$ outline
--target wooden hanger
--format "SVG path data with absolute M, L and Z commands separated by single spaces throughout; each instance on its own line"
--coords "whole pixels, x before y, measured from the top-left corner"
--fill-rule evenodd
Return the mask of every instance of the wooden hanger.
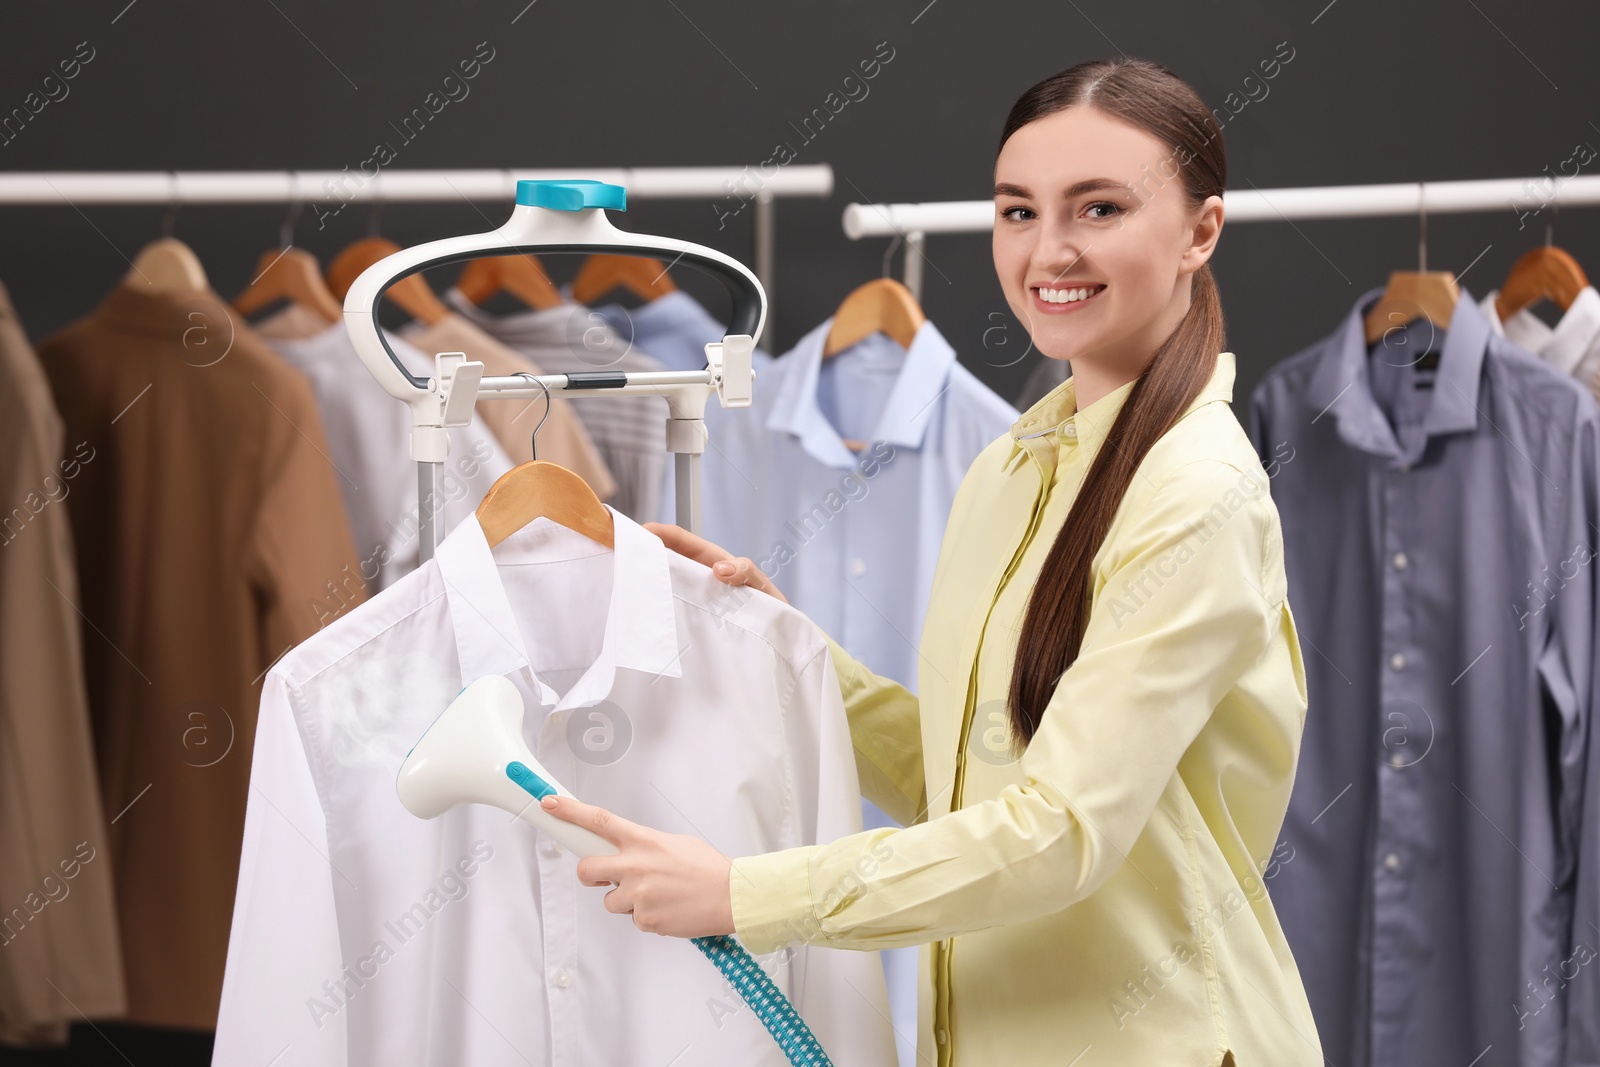
M 124 282 L 131 286 L 175 291 L 204 292 L 209 290 L 209 282 L 198 257 L 186 244 L 172 237 L 161 237 L 149 243 L 137 254 Z
M 879 278 L 868 282 L 851 292 L 838 308 L 824 346 L 823 359 L 827 359 L 858 343 L 875 332 L 881 332 L 908 349 L 916 333 L 927 319 L 916 300 L 905 286 L 892 278 Z
M 591 304 L 618 288 L 623 288 L 647 302 L 678 289 L 661 262 L 646 257 L 606 254 L 597 254 L 588 256 L 572 284 L 572 297 L 582 303 Z
M 513 468 L 495 481 L 475 512 L 491 549 L 539 517 L 546 517 L 608 548 L 614 548 L 614 522 L 612 514 L 602 503 L 589 484 L 573 471 L 554 463 L 534 458 Z M 546 409 L 532 433 L 535 457 L 537 433 L 550 414 L 550 394 L 545 390 Z
M 1391 274 L 1385 291 L 1365 317 L 1365 337 L 1368 344 L 1376 343 L 1389 330 L 1423 317 L 1441 329 L 1447 328 L 1460 294 L 1460 287 L 1451 272 L 1396 271 Z
M 510 255 L 470 260 L 456 283 L 456 288 L 473 304 L 480 305 L 501 291 L 509 292 L 529 307 L 538 310 L 560 306 L 565 300 L 546 274 L 537 259 L 530 255 Z
M 1427 230 L 1426 183 L 1419 183 L 1419 265 L 1417 271 L 1396 271 L 1391 274 L 1385 291 L 1364 319 L 1366 343 L 1370 345 L 1382 338 L 1388 330 L 1423 318 L 1439 329 L 1447 329 L 1460 295 L 1459 283 L 1451 272 L 1427 271 Z
M 1563 312 L 1569 308 L 1581 290 L 1589 284 L 1583 269 L 1570 254 L 1551 244 L 1529 250 L 1513 265 L 1496 299 L 1496 311 L 1502 322 L 1518 312 L 1535 305 L 1542 299 L 1551 299 Z
M 331 293 L 341 303 L 356 278 L 371 265 L 401 249 L 395 242 L 379 237 L 368 237 L 356 241 L 341 251 L 326 269 L 325 280 Z M 452 312 L 434 292 L 421 273 L 408 275 L 388 289 L 385 296 L 417 321 L 431 326 L 448 317 Z
M 546 517 L 609 548 L 614 548 L 614 522 L 611 513 L 601 502 L 588 483 L 571 470 L 549 461 L 532 460 L 514 467 L 495 482 L 477 509 L 476 514 L 491 549 L 539 517 Z
M 265 252 L 257 265 L 257 277 L 233 302 L 234 309 L 242 315 L 250 315 L 281 300 L 286 299 L 316 313 L 330 324 L 340 321 L 343 309 L 324 283 L 315 257 L 303 249 L 291 246 L 278 250 Z

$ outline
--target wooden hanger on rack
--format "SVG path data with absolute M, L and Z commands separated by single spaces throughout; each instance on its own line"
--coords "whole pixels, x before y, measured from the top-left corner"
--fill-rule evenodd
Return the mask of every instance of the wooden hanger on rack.
M 618 288 L 626 289 L 646 303 L 678 289 L 663 264 L 651 258 L 611 254 L 595 254 L 588 256 L 572 284 L 573 299 L 590 305 Z
M 207 276 L 196 254 L 184 243 L 168 235 L 157 239 L 144 246 L 136 256 L 124 280 L 125 284 L 136 287 L 188 292 L 205 292 L 210 288 Z
M 401 249 L 395 242 L 379 237 L 368 237 L 356 241 L 341 251 L 332 261 L 326 271 L 325 280 L 330 291 L 341 303 L 356 278 L 371 265 Z M 434 292 L 420 272 L 403 278 L 387 290 L 384 296 L 416 320 L 426 325 L 434 325 L 453 313 Z
M 497 479 L 476 510 L 476 515 L 491 549 L 538 518 L 544 517 L 575 531 L 608 548 L 614 548 L 614 521 L 612 515 L 587 483 L 576 473 L 555 463 L 534 459 L 514 467 Z M 535 443 L 538 430 L 548 416 L 550 396 L 545 390 L 546 410 L 533 432 Z
M 1549 244 L 1532 249 L 1519 258 L 1511 269 L 1496 298 L 1496 311 L 1502 322 L 1518 312 L 1535 305 L 1544 299 L 1552 300 L 1563 312 L 1569 308 L 1581 290 L 1589 284 L 1583 269 L 1568 252 Z
M 314 312 L 331 324 L 341 321 L 342 307 L 324 283 L 316 258 L 304 249 L 290 246 L 264 253 L 257 265 L 257 276 L 233 302 L 234 309 L 242 315 L 250 315 L 282 300 L 288 300 Z
M 1365 318 L 1365 336 L 1368 344 L 1376 343 L 1389 330 L 1422 318 L 1442 329 L 1446 329 L 1460 296 L 1460 288 L 1453 274 L 1449 272 L 1411 271 L 1394 271 L 1390 276 L 1386 290 Z
M 1370 310 L 1364 320 L 1366 342 L 1370 345 L 1382 338 L 1386 332 L 1421 318 L 1441 329 L 1447 329 L 1460 295 L 1460 287 L 1452 272 L 1427 271 L 1427 237 L 1426 184 L 1422 183 L 1419 190 L 1419 266 L 1417 271 L 1396 271 L 1391 273 L 1386 290 Z
M 891 278 L 878 278 L 864 284 L 850 293 L 838 307 L 824 346 L 823 359 L 829 359 L 876 332 L 882 332 L 904 347 L 909 347 L 915 335 L 927 319 L 915 298 L 903 284 Z
M 537 258 L 531 255 L 509 255 L 470 260 L 456 282 L 456 287 L 472 304 L 481 305 L 499 292 L 507 291 L 532 309 L 541 310 L 559 306 L 564 302 L 562 295 L 543 270 Z

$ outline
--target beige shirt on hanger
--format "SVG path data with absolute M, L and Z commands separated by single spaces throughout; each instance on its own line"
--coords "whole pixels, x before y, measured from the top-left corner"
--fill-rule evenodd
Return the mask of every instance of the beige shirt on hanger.
M 76 544 L 87 685 L 116 882 L 130 1023 L 208 1030 L 216 1025 L 248 792 L 249 770 L 262 677 L 280 655 L 367 599 L 312 388 L 211 292 L 169 293 L 119 286 L 89 316 L 41 343 L 38 350 L 71 442 L 86 441 L 94 451 L 65 500 Z
M 7 510 L 0 517 L 0 909 L 0 1044 L 59 1044 L 67 1041 L 69 1021 L 122 1014 L 126 1005 L 109 848 L 90 728 L 77 604 L 79 594 L 66 501 L 84 468 L 101 457 L 79 438 L 68 443 L 47 382 L 5 292 L 0 285 L 0 498 Z

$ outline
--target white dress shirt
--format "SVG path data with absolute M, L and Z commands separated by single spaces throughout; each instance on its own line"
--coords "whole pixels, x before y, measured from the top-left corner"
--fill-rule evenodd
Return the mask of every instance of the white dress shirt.
M 312 385 L 330 449 L 329 461 L 336 471 L 361 562 L 362 577 L 375 592 L 416 568 L 419 559 L 417 465 L 409 457 L 410 409 L 385 391 L 362 362 L 342 322 L 330 325 L 316 319 L 317 332 L 305 335 L 308 312 L 293 306 L 254 326 L 274 351 L 304 374 Z M 512 467 L 512 460 L 481 419 L 447 431 L 451 446 L 439 480 L 442 509 L 441 537 L 472 513 L 498 478 Z M 408 371 L 421 377 L 434 374 L 433 358 L 391 334 L 388 341 Z
M 224 1067 L 288 1064 L 593 1065 L 597 1067 L 783 1064 L 781 1050 L 708 960 L 687 940 L 644 933 L 602 905 L 605 891 L 578 883 L 575 856 L 503 810 L 470 804 L 424 822 L 399 805 L 394 780 L 405 754 L 466 683 L 491 673 L 509 676 L 526 700 L 525 739 L 542 764 L 580 798 L 661 830 L 699 835 L 732 857 L 833 840 L 859 830 L 858 779 L 839 687 L 823 637 L 800 612 L 762 594 L 728 587 L 616 511 L 615 552 L 546 519 L 536 520 L 491 550 L 475 517 L 463 521 L 424 566 L 287 654 L 266 678 L 251 774 L 251 794 L 213 1064 Z M 894 1057 L 881 973 L 872 954 L 811 947 L 758 957 L 838 1064 L 888 1065 Z
M 1525 307 L 1501 323 L 1495 303 L 1500 291 L 1491 291 L 1480 303 L 1494 330 L 1515 344 L 1560 370 L 1577 378 L 1600 400 L 1600 294 L 1592 285 L 1582 288 L 1553 329 Z

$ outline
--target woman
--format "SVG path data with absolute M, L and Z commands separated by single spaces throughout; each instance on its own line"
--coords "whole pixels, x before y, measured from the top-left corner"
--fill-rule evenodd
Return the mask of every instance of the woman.
M 1129 59 L 1081 64 L 1033 86 L 1010 111 L 996 164 L 994 262 L 1009 304 L 1045 355 L 1071 361 L 1073 376 L 1035 405 L 973 462 L 951 509 L 921 642 L 920 699 L 828 643 L 845 700 L 864 794 L 903 823 L 823 844 L 731 860 L 696 838 L 659 833 L 568 798 L 544 802 L 557 815 L 599 831 L 621 851 L 577 864 L 584 885 L 616 884 L 604 901 L 644 930 L 682 937 L 736 932 L 755 954 L 797 941 L 864 950 L 924 943 L 919 1061 L 943 1064 L 1319 1064 L 1321 1050 L 1304 991 L 1264 885 L 1289 796 L 1307 702 L 1301 658 L 1286 591 L 1279 522 L 1260 463 L 1229 407 L 1235 370 L 1208 261 L 1222 229 L 1225 158 L 1219 127 L 1194 90 L 1160 65 Z M 708 564 L 722 580 L 783 596 L 752 563 L 672 526 L 651 526 L 672 548 Z

